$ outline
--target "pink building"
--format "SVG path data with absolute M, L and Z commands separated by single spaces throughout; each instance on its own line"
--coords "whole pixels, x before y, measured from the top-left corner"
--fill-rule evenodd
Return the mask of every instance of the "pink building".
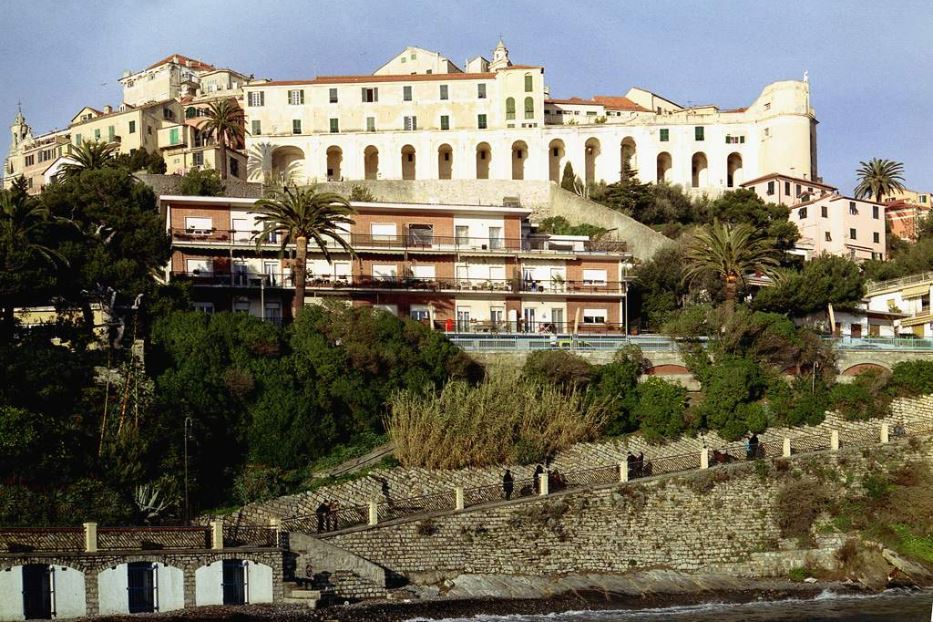
M 758 196 L 768 203 L 774 203 L 792 207 L 803 202 L 811 200 L 818 197 L 836 192 L 838 188 L 817 181 L 774 173 L 773 173 L 742 183 L 741 187 L 754 190 Z
M 792 207 L 789 220 L 798 226 L 801 236 L 795 247 L 798 253 L 809 259 L 824 253 L 848 257 L 857 261 L 869 259 L 884 259 L 886 255 L 885 222 L 885 206 L 836 194 L 828 194 Z

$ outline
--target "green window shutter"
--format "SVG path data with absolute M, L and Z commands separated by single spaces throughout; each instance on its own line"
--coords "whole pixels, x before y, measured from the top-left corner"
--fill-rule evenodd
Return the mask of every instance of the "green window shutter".
M 101 136 L 101 134 L 100 129 L 96 129 L 95 128 L 94 133 L 95 140 L 99 140 Z
M 524 107 L 525 119 L 532 119 L 534 116 L 534 101 L 532 97 L 526 97 L 524 101 Z
M 172 128 L 170 131 L 170 144 L 175 145 L 179 144 L 180 140 L 179 132 L 179 128 Z
M 705 137 L 704 126 L 696 126 L 695 129 L 695 141 L 703 141 Z
M 487 115 L 485 114 L 479 114 L 478 117 L 478 128 L 481 129 L 486 129 L 487 127 Z
M 78 134 L 75 134 L 75 145 L 77 146 L 81 146 L 82 142 L 82 136 L 79 132 Z
M 252 128 L 251 133 L 254 135 L 261 135 L 261 122 L 258 120 L 252 120 Z
M 410 86 L 404 86 L 403 89 L 403 100 L 406 101 L 412 101 L 412 87 Z
M 302 123 L 301 119 L 293 119 L 293 134 L 301 134 L 302 130 Z
M 660 132 L 660 141 L 663 142 L 667 142 L 669 139 L 669 130 L 667 129 L 661 129 Z
M 442 115 L 440 119 L 440 125 L 442 130 L 448 130 L 449 128 L 449 116 L 445 115 Z
M 115 138 L 116 134 L 115 133 L 115 127 L 113 126 L 108 126 L 108 139 L 112 142 Z
M 136 122 L 134 121 L 129 121 L 129 128 L 128 133 L 133 135 L 136 131 Z
M 329 120 L 330 126 L 330 132 L 333 133 L 338 133 L 339 131 L 339 120 L 336 118 L 332 118 Z
M 524 88 L 525 92 L 533 92 L 533 78 L 531 74 L 524 75 Z

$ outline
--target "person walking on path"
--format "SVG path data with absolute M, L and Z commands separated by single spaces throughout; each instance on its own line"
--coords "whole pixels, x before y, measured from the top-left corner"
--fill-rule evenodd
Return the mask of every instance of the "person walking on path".
M 746 446 L 747 459 L 752 460 L 757 458 L 759 453 L 759 440 L 757 434 L 751 433 L 747 441 Z
M 514 479 L 512 474 L 510 470 L 506 469 L 503 477 L 502 484 L 503 493 L 506 500 L 510 500 L 512 494 L 514 489 Z
M 328 500 L 323 500 L 316 509 L 317 527 L 317 533 L 322 533 L 326 529 L 328 518 L 328 514 L 330 509 Z
M 338 527 L 338 512 L 340 508 L 339 501 L 334 500 L 329 503 L 328 522 L 328 531 L 336 531 Z

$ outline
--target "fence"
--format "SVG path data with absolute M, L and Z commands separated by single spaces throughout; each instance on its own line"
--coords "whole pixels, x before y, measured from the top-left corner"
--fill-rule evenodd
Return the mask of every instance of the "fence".
M 465 488 L 453 486 L 450 492 L 393 500 L 385 499 L 358 506 L 310 515 L 288 517 L 281 522 L 284 529 L 310 533 L 335 532 L 411 517 L 452 512 L 507 501 L 544 496 L 563 490 L 575 490 L 617 484 L 650 477 L 702 470 L 730 463 L 813 453 L 888 443 L 890 439 L 933 434 L 933 425 L 908 429 L 902 423 L 890 428 L 888 422 L 877 426 L 816 434 L 806 434 L 782 438 L 779 445 L 772 440 L 750 445 L 742 442 L 728 443 L 718 448 L 704 448 L 699 451 L 667 456 L 630 456 L 625 463 L 575 470 L 563 473 L 548 471 L 537 479 L 525 478 L 513 480 L 512 485 L 499 484 Z

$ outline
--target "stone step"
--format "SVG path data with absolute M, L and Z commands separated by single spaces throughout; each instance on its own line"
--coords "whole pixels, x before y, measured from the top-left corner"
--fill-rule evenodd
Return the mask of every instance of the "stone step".
M 288 595 L 288 597 L 298 599 L 312 599 L 319 600 L 321 597 L 321 590 L 313 590 L 298 588 L 300 589 L 293 589 Z
M 304 598 L 284 597 L 282 602 L 288 604 L 297 604 L 304 605 L 312 609 L 316 609 L 319 599 L 308 598 Z

